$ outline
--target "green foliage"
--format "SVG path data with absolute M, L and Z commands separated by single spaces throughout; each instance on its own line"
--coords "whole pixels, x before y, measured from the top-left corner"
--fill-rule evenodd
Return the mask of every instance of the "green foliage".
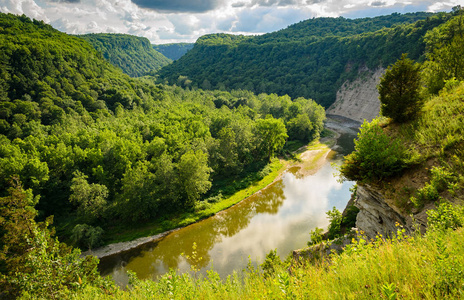
M 47 227 L 50 219 L 44 224 L 38 224 L 33 220 L 37 213 L 33 207 L 34 203 L 30 191 L 24 191 L 17 180 L 9 190 L 9 195 L 0 199 L 0 231 L 1 235 L 0 268 L 0 296 L 15 297 L 21 295 L 32 298 L 60 298 L 64 296 L 90 285 L 99 285 L 103 283 L 97 269 L 98 261 L 95 257 L 89 256 L 84 259 L 80 258 L 80 250 L 72 250 L 52 237 Z
M 456 176 L 444 167 L 438 167 L 434 166 L 431 170 L 431 178 L 430 182 L 425 183 L 424 187 L 417 190 L 417 197 L 411 197 L 411 201 L 413 202 L 416 207 L 422 207 L 425 203 L 435 201 L 439 199 L 441 193 L 448 190 L 453 193 L 458 184 L 458 180 Z
M 78 207 L 77 211 L 80 218 L 85 221 L 92 222 L 102 217 L 106 208 L 107 203 L 106 199 L 108 195 L 108 190 L 105 185 L 95 184 L 89 184 L 87 181 L 88 176 L 87 176 L 79 171 L 76 171 L 72 180 L 70 190 L 71 190 L 71 194 L 69 198 L 70 202 L 77 205 Z
M 396 289 L 396 285 L 393 283 L 389 284 L 386 284 L 382 286 L 382 291 L 386 299 L 391 300 L 395 300 L 397 299 L 397 295 L 395 291 Z
M 429 31 L 424 37 L 427 47 L 427 60 L 424 65 L 424 75 L 428 91 L 433 94 L 437 93 L 444 87 L 447 80 L 455 79 L 459 81 L 464 80 L 464 63 L 461 58 L 464 54 L 464 49 L 462 46 L 464 42 L 463 36 L 464 30 L 464 16 L 460 8 L 457 15 L 447 22 Z
M 276 250 L 271 250 L 266 256 L 265 261 L 261 264 L 261 268 L 263 271 L 264 278 L 270 277 L 270 276 L 274 275 L 279 268 L 283 265 L 283 263 L 279 256 L 277 254 L 277 250 L 275 249 Z
M 71 241 L 72 230 L 80 223 L 105 229 L 105 241 L 108 234 L 114 234 L 114 222 L 133 227 L 186 215 L 186 219 L 164 224 L 184 224 L 210 215 L 216 210 L 230 206 L 230 202 L 214 204 L 214 209 L 201 200 L 223 193 L 227 197 L 258 182 L 268 173 L 278 171 L 266 166 L 270 158 L 278 153 L 286 141 L 286 124 L 293 118 L 304 119 L 304 125 L 313 129 L 304 139 L 318 138 L 325 118 L 324 109 L 311 100 L 301 98 L 293 100 L 287 96 L 256 94 L 241 90 L 229 92 L 221 91 L 186 90 L 175 86 L 155 85 L 150 77 L 132 79 L 111 65 L 83 39 L 62 33 L 45 24 L 7 14 L 0 14 L 1 39 L 0 74 L 0 186 L 0 196 L 7 195 L 8 181 L 17 174 L 36 199 L 41 220 L 54 214 L 59 236 Z M 136 47 L 142 40 L 116 35 L 88 35 L 89 39 L 111 40 L 118 46 Z M 188 78 L 181 77 L 182 84 L 188 85 Z M 268 120 L 261 119 L 268 114 L 274 116 Z M 89 247 L 84 241 L 80 246 Z
M 171 59 L 169 59 L 154 49 L 153 48 L 148 39 L 124 34 L 112 34 L 103 33 L 99 34 L 91 34 L 79 35 L 79 37 L 87 41 L 98 51 L 112 64 L 117 67 L 121 67 L 122 71 L 132 77 L 138 77 L 157 70 L 170 63 L 171 63 Z
M 378 87 L 381 106 L 381 111 L 382 115 L 391 118 L 396 122 L 400 123 L 408 121 L 416 117 L 422 107 L 423 102 L 419 90 L 421 83 L 419 69 L 419 65 L 408 59 L 406 54 L 403 54 L 400 60 L 388 68 L 381 79 Z
M 160 77 L 160 81 L 178 85 L 179 75 L 188 78 L 190 87 L 227 90 L 244 89 L 258 93 L 275 93 L 279 95 L 288 95 L 294 98 L 300 97 L 311 98 L 327 108 L 335 101 L 337 91 L 345 81 L 355 78 L 361 68 L 366 66 L 373 70 L 393 63 L 400 58 L 402 53 L 409 53 L 410 59 L 419 60 L 423 58 L 425 49 L 423 38 L 427 31 L 443 23 L 450 18 L 451 14 L 432 14 L 428 13 L 396 14 L 371 18 L 354 19 L 338 18 L 315 18 L 304 21 L 279 31 L 255 37 L 234 36 L 223 34 L 211 34 L 199 38 L 194 48 L 173 63 L 163 68 L 157 73 Z
M 332 207 L 334 208 L 326 213 L 330 223 L 328 229 L 328 239 L 331 240 L 336 238 L 340 236 L 341 223 L 342 223 L 343 218 L 341 213 L 336 207 Z
M 450 203 L 446 201 L 441 201 L 436 208 L 437 209 L 427 211 L 428 227 L 432 230 L 439 230 L 444 231 L 448 229 L 456 229 L 464 226 L 464 208 L 461 206 L 457 206 Z
M 195 151 L 197 152 L 190 151 L 181 156 L 178 166 L 179 174 L 180 187 L 186 196 L 185 203 L 186 207 L 192 207 L 199 198 L 203 194 L 209 190 L 211 186 L 211 182 L 209 181 L 209 177 L 211 170 L 207 164 L 207 155 L 201 151 Z
M 348 230 L 356 226 L 356 222 L 357 214 L 359 213 L 360 209 L 354 205 L 353 205 L 346 207 L 346 214 L 343 218 L 341 224 L 341 228 L 344 228 Z
M 318 244 L 322 242 L 323 236 L 322 234 L 324 230 L 322 228 L 316 227 L 315 229 L 310 231 L 310 241 L 307 242 L 307 245 L 310 246 Z
M 353 180 L 370 181 L 380 180 L 398 174 L 406 165 L 406 153 L 400 140 L 390 138 L 379 125 L 380 120 L 375 118 L 371 123 L 365 122 L 362 124 L 360 132 L 358 134 L 358 138 L 355 142 L 355 151 L 344 158 L 346 160 L 340 169 L 342 177 Z
M 103 243 L 101 239 L 104 232 L 103 228 L 98 227 L 94 227 L 86 224 L 77 224 L 73 229 L 71 238 L 74 244 L 79 247 L 84 248 L 91 249 L 99 246 Z
M 256 125 L 256 133 L 259 146 L 259 150 L 266 157 L 270 160 L 274 155 L 274 154 L 282 149 L 288 136 L 286 128 L 283 122 L 279 119 L 274 119 L 273 117 L 269 117 L 269 118 L 257 120 Z

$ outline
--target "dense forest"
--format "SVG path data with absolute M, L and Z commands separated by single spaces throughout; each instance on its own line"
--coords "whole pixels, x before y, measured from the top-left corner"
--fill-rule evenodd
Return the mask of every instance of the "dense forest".
M 153 45 L 153 48 L 168 58 L 172 60 L 177 60 L 193 48 L 194 44 L 192 43 L 173 43 L 169 44 L 165 44 Z
M 102 54 L 105 59 L 115 66 L 120 67 L 123 71 L 125 73 L 132 77 L 139 77 L 147 74 L 147 73 L 155 71 L 172 62 L 171 60 L 159 52 L 153 49 L 148 39 L 125 34 L 105 34 L 91 34 L 79 35 L 77 36 L 84 39 L 88 42 L 98 51 Z
M 427 31 L 443 23 L 450 18 L 451 14 L 440 13 L 436 14 L 425 13 L 403 14 L 396 13 L 391 15 L 372 18 L 355 19 L 337 18 L 317 18 L 304 21 L 279 31 L 255 37 L 213 34 L 200 37 L 192 50 L 172 64 L 165 67 L 158 72 L 161 81 L 179 85 L 209 89 L 244 89 L 259 93 L 265 92 L 294 97 L 310 98 L 327 108 L 335 101 L 336 92 L 346 80 L 357 76 L 359 69 L 366 67 L 373 69 L 385 67 L 399 59 L 402 53 L 409 53 L 409 57 L 415 60 L 423 60 L 425 48 L 424 37 Z
M 154 85 L 151 78 L 132 79 L 108 63 L 83 39 L 61 33 L 41 22 L 2 13 L 0 21 L 2 44 L 1 48 L 0 157 L 0 195 L 5 196 L 13 178 L 18 178 L 26 190 L 32 191 L 41 220 L 54 214 L 59 235 L 74 233 L 74 243 L 94 247 L 103 236 L 101 230 L 116 222 L 137 224 L 143 221 L 158 219 L 208 205 L 208 201 L 218 201 L 237 190 L 247 186 L 263 176 L 266 164 L 283 149 L 286 142 L 298 141 L 302 144 L 317 138 L 322 130 L 325 113 L 322 107 L 308 99 L 264 94 L 256 95 L 247 91 L 191 91 L 176 87 Z M 96 232 L 98 237 L 88 244 L 90 237 L 81 236 L 82 230 Z

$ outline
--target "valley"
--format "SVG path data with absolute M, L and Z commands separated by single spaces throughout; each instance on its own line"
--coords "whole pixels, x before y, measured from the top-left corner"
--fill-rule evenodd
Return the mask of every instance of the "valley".
M 195 42 L 153 46 L 148 39 L 124 34 L 67 35 L 41 20 L 31 19 L 25 15 L 0 14 L 0 298 L 141 299 L 152 297 L 174 299 L 197 298 L 319 298 L 396 299 L 455 298 L 462 294 L 464 257 L 461 246 L 464 208 L 463 96 L 464 92 L 463 13 L 459 5 L 448 13 L 410 13 L 358 19 L 334 18 L 313 18 L 264 35 L 249 36 L 224 33 L 203 35 Z M 330 256 L 320 254 L 343 239 L 352 242 Z

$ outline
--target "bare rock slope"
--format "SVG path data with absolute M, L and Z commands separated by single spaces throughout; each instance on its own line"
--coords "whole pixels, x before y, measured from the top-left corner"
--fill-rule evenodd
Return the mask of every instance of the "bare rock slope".
M 362 122 L 366 119 L 370 121 L 378 115 L 380 110 L 380 106 L 379 95 L 377 90 L 377 86 L 380 81 L 380 77 L 384 74 L 385 69 L 380 68 L 375 71 L 365 70 L 361 71 L 357 79 L 352 82 L 345 82 L 337 93 L 336 100 L 326 111 L 326 114 L 342 116 L 354 120 Z

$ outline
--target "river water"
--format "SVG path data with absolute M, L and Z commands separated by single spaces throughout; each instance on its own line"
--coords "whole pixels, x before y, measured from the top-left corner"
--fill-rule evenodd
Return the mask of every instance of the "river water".
M 141 279 L 154 279 L 172 269 L 182 272 L 189 271 L 194 264 L 204 275 L 209 270 L 213 269 L 224 278 L 234 271 L 239 271 L 245 268 L 250 260 L 253 265 L 261 264 L 269 251 L 277 248 L 277 253 L 283 260 L 292 250 L 305 247 L 310 238 L 309 231 L 316 227 L 327 228 L 329 222 L 325 213 L 335 207 L 342 212 L 350 197 L 350 188 L 354 182 L 339 183 L 334 175 L 336 170 L 332 163 L 340 165 L 343 155 L 352 151 L 355 134 L 342 134 L 338 140 L 339 152 L 331 151 L 325 164 L 313 175 L 300 178 L 291 172 L 287 172 L 277 181 L 265 189 L 232 207 L 214 216 L 176 231 L 157 241 L 127 252 L 100 259 L 100 270 L 103 275 L 112 275 L 117 283 L 124 286 L 128 282 L 127 271 L 132 270 Z M 196 256 L 192 255 L 194 242 L 196 245 Z

